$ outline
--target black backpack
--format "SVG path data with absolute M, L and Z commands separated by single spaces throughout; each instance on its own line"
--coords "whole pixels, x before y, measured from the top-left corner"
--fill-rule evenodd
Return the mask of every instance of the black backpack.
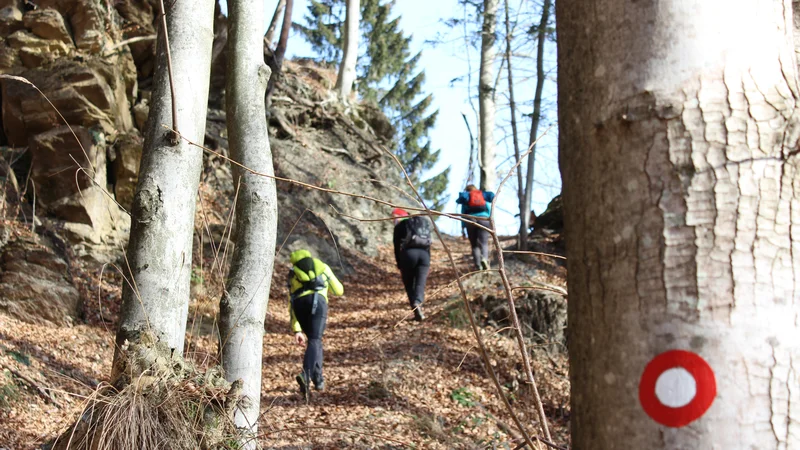
M 327 277 L 322 273 L 316 274 L 316 270 L 320 269 L 314 264 L 313 258 L 307 257 L 297 262 L 289 272 L 288 285 L 291 293 L 291 281 L 294 276 L 301 285 L 301 287 L 291 295 L 292 299 L 304 292 L 309 291 L 319 292 L 327 288 Z M 308 274 L 314 272 L 316 276 L 312 279 Z M 305 277 L 301 277 L 298 272 L 304 272 Z M 311 278 L 305 281 L 301 278 Z
M 426 249 L 430 247 L 432 243 L 431 232 L 431 226 L 427 217 L 421 216 L 414 216 L 406 220 L 407 233 L 401 247 L 403 250 L 411 248 L 419 248 Z

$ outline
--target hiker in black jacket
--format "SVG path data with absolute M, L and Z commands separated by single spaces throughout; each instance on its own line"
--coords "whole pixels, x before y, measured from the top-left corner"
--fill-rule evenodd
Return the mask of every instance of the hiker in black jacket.
M 425 317 L 422 310 L 422 304 L 424 300 L 424 290 L 430 267 L 430 250 L 431 240 L 430 223 L 427 217 L 421 216 L 409 217 L 409 213 L 397 207 L 392 213 L 395 223 L 393 238 L 395 257 L 415 319 L 421 322 Z

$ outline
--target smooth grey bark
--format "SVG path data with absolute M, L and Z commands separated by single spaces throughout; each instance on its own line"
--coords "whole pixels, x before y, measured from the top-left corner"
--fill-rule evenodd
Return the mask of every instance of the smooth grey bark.
M 557 3 L 560 151 L 568 260 L 570 377 L 572 393 L 572 446 L 577 449 L 800 449 L 800 240 L 800 177 L 798 159 L 798 72 L 793 41 L 791 0 L 672 0 L 657 2 L 598 0 L 591 4 L 563 1 Z M 656 356 L 675 349 L 693 352 L 709 364 L 716 382 L 716 394 L 707 412 L 684 426 L 660 426 L 643 408 L 638 391 L 645 368 Z M 706 390 L 710 383 L 682 378 L 657 398 L 663 404 L 675 394 L 693 400 L 690 388 Z M 677 406 L 666 408 L 666 417 L 674 418 Z
M 267 62 L 272 72 L 267 88 L 266 99 L 267 108 L 271 107 L 271 99 L 275 84 L 281 72 L 283 62 L 288 44 L 289 34 L 292 22 L 293 4 L 293 0 L 286 0 L 285 9 L 280 36 L 274 52 L 272 60 Z
M 484 0 L 484 13 L 481 37 L 481 57 L 479 81 L 479 120 L 480 142 L 480 188 L 485 191 L 493 189 L 496 177 L 494 163 L 496 148 L 494 138 L 495 116 L 496 111 L 495 102 L 494 76 L 493 69 L 496 52 L 495 46 L 498 0 Z
M 263 334 L 273 268 L 277 230 L 277 199 L 274 179 L 258 175 L 233 165 L 233 177 L 239 188 L 235 213 L 236 226 L 235 247 L 228 277 L 220 304 L 220 353 L 226 379 L 231 382 L 242 378 L 245 401 L 235 415 L 236 426 L 247 429 L 252 437 L 256 435 L 260 405 Z M 264 98 L 271 70 L 264 64 L 261 29 L 264 13 L 262 0 L 234 0 L 229 3 L 229 45 L 226 94 L 227 127 L 229 138 L 229 148 L 232 159 L 257 172 L 272 175 L 274 171 L 267 127 Z M 243 441 L 247 448 L 255 448 L 255 439 Z
M 274 39 L 274 34 L 281 16 L 285 8 L 286 4 L 286 0 L 279 0 L 270 23 L 267 30 L 265 34 L 264 40 L 271 50 L 272 48 L 272 43 Z
M 537 37 L 537 82 L 534 99 L 534 109 L 532 115 L 532 119 L 529 140 L 529 147 L 532 147 L 532 151 L 528 157 L 524 191 L 522 203 L 525 207 L 520 212 L 521 221 L 519 235 L 524 248 L 527 242 L 528 232 L 530 225 L 530 211 L 532 207 L 532 195 L 534 184 L 534 175 L 536 151 L 536 147 L 535 143 L 538 136 L 538 132 L 541 115 L 541 108 L 543 88 L 546 79 L 544 69 L 544 51 L 546 43 L 546 31 L 550 16 L 551 0 L 544 0 Z
M 348 99 L 351 93 L 352 87 L 356 79 L 356 65 L 358 54 L 359 22 L 360 20 L 360 0 L 347 0 L 346 5 L 346 13 L 344 43 L 343 57 L 338 74 L 337 81 L 335 86 L 340 98 L 344 101 Z
M 168 3 L 166 14 L 174 81 L 177 124 L 172 123 L 172 101 L 163 36 L 159 40 L 152 102 L 145 135 L 139 179 L 133 203 L 130 239 L 127 251 L 127 262 L 131 284 L 123 283 L 123 302 L 116 340 L 119 345 L 126 340 L 137 340 L 141 331 L 149 329 L 182 355 L 188 310 L 195 202 L 202 166 L 202 150 L 181 139 L 170 143 L 168 130 L 163 126 L 178 128 L 184 137 L 194 142 L 202 143 L 205 128 L 213 31 L 214 0 L 182 0 Z

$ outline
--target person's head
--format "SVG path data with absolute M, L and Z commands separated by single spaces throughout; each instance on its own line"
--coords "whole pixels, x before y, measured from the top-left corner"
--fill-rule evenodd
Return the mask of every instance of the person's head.
M 409 216 L 408 212 L 400 208 L 395 208 L 392 212 L 393 222 L 395 225 L 397 224 L 405 218 Z
M 465 191 L 468 192 L 479 189 L 475 186 L 476 185 L 470 184 L 466 186 Z
M 296 264 L 297 262 L 301 260 L 312 256 L 310 252 L 308 250 L 304 249 L 300 249 L 293 251 L 290 256 L 290 260 L 292 264 Z

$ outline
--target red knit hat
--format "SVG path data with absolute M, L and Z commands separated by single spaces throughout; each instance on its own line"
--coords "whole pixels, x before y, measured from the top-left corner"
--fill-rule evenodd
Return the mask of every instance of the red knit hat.
M 408 212 L 400 208 L 396 208 L 392 211 L 392 215 L 395 216 L 399 216 L 403 217 L 404 216 L 408 216 L 409 214 Z

